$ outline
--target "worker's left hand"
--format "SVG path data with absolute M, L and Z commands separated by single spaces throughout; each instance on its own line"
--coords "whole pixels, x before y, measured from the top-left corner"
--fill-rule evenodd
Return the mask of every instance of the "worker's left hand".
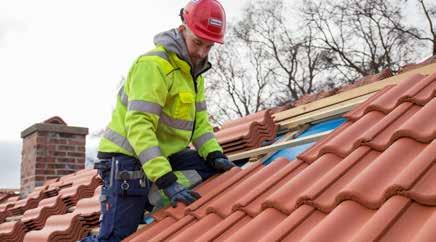
M 236 166 L 233 162 L 225 158 L 220 157 L 209 161 L 210 165 L 214 168 L 221 171 L 226 171 L 231 169 L 232 168 Z
M 185 204 L 186 205 L 188 205 L 192 203 L 201 197 L 200 194 L 187 188 L 176 182 L 174 182 L 169 186 L 163 189 L 163 190 L 165 194 L 170 200 L 172 207 L 176 207 L 177 203 L 177 202 L 181 202 Z

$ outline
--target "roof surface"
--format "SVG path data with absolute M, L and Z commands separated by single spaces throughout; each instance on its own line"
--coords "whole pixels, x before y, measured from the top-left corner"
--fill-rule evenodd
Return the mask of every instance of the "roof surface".
M 436 225 L 436 190 L 434 184 L 436 176 L 436 74 L 429 76 L 415 75 L 394 86 L 387 86 L 353 111 L 344 116 L 349 120 L 322 140 L 292 161 L 280 157 L 266 167 L 257 161 L 245 169 L 236 168 L 201 185 L 196 189 L 203 197 L 187 207 L 179 204 L 177 208 L 163 209 L 154 215 L 156 222 L 145 226 L 129 237 L 126 241 L 204 241 L 217 240 L 240 241 L 294 241 L 298 240 L 307 241 L 432 241 L 436 239 L 434 232 Z

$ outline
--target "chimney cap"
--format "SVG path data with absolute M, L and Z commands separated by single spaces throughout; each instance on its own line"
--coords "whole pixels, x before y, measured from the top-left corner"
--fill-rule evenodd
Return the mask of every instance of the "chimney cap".
M 50 132 L 63 133 L 73 134 L 80 135 L 87 135 L 88 133 L 88 128 L 81 127 L 67 126 L 62 124 L 42 123 L 36 123 L 28 128 L 21 132 L 21 138 L 24 138 L 35 132 L 41 132 L 46 131 Z
M 63 119 L 58 116 L 54 116 L 44 121 L 43 123 L 52 124 L 54 124 L 67 125 L 67 124 Z

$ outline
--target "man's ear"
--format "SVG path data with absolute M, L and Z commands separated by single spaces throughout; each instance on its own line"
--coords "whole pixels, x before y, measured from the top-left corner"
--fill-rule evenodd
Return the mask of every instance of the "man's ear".
M 185 31 L 186 27 L 182 24 L 178 27 L 178 31 L 181 33 L 183 33 Z

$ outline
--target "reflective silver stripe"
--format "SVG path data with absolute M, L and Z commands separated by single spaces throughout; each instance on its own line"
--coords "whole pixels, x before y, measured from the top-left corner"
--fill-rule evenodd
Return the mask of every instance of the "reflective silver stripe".
M 210 132 L 209 132 L 207 133 L 206 133 L 200 136 L 200 137 L 193 141 L 195 147 L 198 151 L 201 147 L 201 146 L 209 140 L 215 138 L 214 134 Z
M 131 111 L 135 111 L 146 112 L 155 114 L 159 116 L 161 114 L 161 110 L 162 110 L 161 106 L 155 103 L 145 101 L 141 101 L 136 100 L 132 101 L 129 101 L 128 104 L 128 110 Z
M 130 101 L 128 104 L 128 110 L 131 111 L 137 111 L 151 113 L 155 114 L 160 116 L 160 121 L 171 127 L 179 129 L 191 131 L 193 129 L 194 123 L 193 121 L 190 121 L 175 119 L 162 112 L 162 107 L 159 105 L 155 103 L 143 101 L 138 101 L 134 100 L 136 101 Z
M 206 102 L 204 101 L 202 102 L 196 102 L 196 112 L 199 112 L 207 110 Z
M 194 123 L 193 121 L 188 121 L 184 120 L 174 119 L 170 117 L 166 114 L 163 112 L 162 112 L 160 117 L 160 121 L 171 127 L 183 130 L 191 131 L 193 129 Z
M 118 94 L 120 98 L 123 105 L 127 106 L 128 102 L 128 97 L 125 93 L 124 91 L 124 87 L 122 86 L 120 89 Z
M 191 187 L 193 187 L 201 183 L 202 181 L 202 179 L 198 172 L 195 170 L 183 170 L 181 171 L 180 171 L 190 182 L 191 183 Z
M 144 172 L 141 170 L 137 170 L 135 171 L 121 171 L 121 172 L 126 173 L 129 175 L 128 178 L 128 180 L 140 179 L 144 178 Z M 120 171 L 117 171 L 119 172 L 115 175 L 117 180 L 118 180 L 122 179 L 120 174 Z
M 169 58 L 168 54 L 164 51 L 149 51 L 151 52 L 147 52 L 147 53 L 143 55 L 146 56 L 158 56 L 168 61 L 169 63 Z
M 154 146 L 142 151 L 139 155 L 139 159 L 142 165 L 143 165 L 150 160 L 155 158 L 159 156 L 161 156 L 161 152 L 159 147 L 158 146 Z
M 130 153 L 134 154 L 134 151 L 132 147 L 129 143 L 127 139 L 118 133 L 108 128 L 107 128 L 104 133 L 103 137 L 109 140 L 115 144 L 119 146 L 124 149 Z

